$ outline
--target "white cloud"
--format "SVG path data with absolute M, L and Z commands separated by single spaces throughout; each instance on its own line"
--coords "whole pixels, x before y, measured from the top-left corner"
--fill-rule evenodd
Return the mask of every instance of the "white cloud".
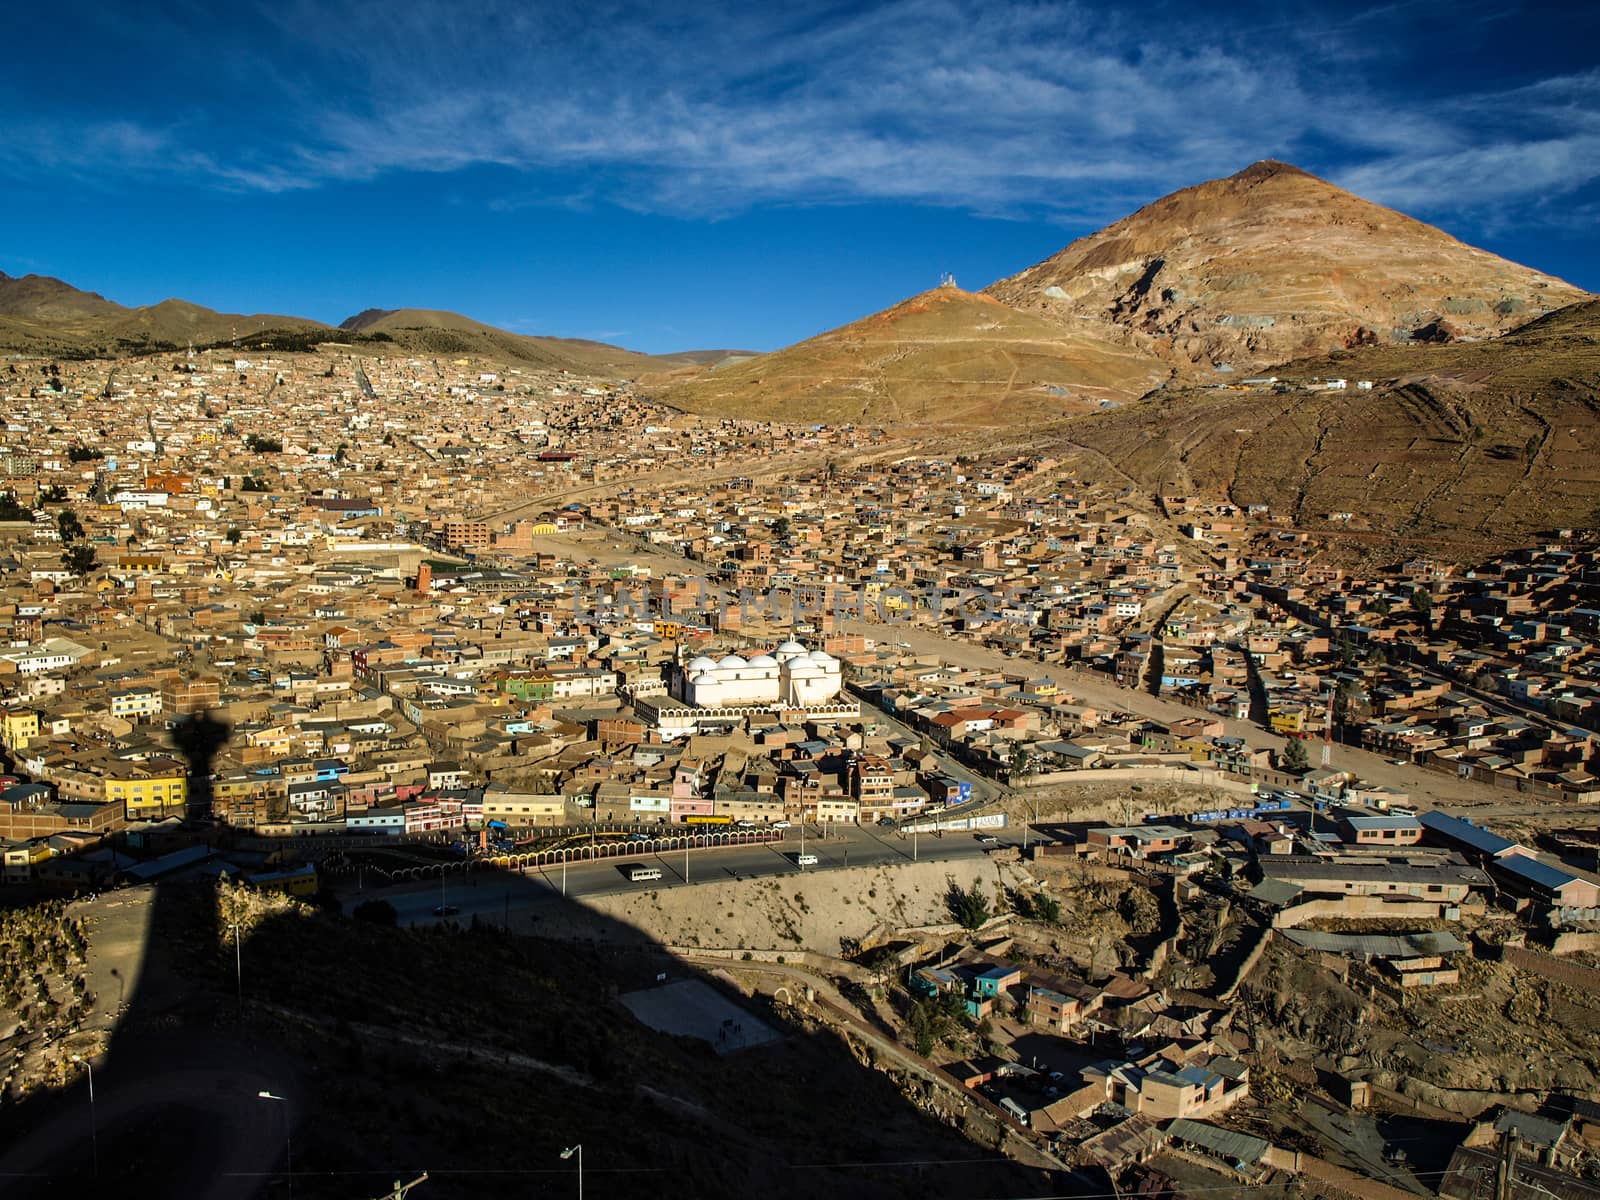
M 488 163 L 524 173 L 562 172 L 556 201 L 511 184 L 497 205 L 609 202 L 644 210 L 711 216 L 756 204 L 891 200 L 1098 222 L 1165 191 L 1275 156 L 1299 162 L 1386 203 L 1468 211 L 1573 188 L 1594 177 L 1600 71 L 1549 79 L 1509 93 L 1402 99 L 1366 63 L 1404 52 L 1384 42 L 1384 22 L 1431 11 L 1429 0 L 1412 0 L 1319 27 L 1306 20 L 1269 38 L 1245 16 L 1237 26 L 1160 9 L 1132 18 L 1061 4 L 913 0 L 821 13 L 775 7 L 659 13 L 616 5 L 557 8 L 450 0 L 335 6 L 303 0 L 258 9 L 282 41 L 256 73 L 247 61 L 234 69 L 271 89 L 261 126 L 121 122 L 15 130 L 2 154 L 57 169 L 188 173 L 227 188 L 279 191 L 409 172 L 451 172 Z

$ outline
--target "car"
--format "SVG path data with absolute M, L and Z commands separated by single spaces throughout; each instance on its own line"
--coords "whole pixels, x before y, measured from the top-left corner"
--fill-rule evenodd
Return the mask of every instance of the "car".
M 993 835 L 977 835 L 977 841 L 983 845 L 999 845 L 999 838 Z
M 439 917 L 445 917 L 458 915 L 460 911 L 459 907 L 447 904 L 442 904 L 434 907 L 432 911 L 434 916 Z
M 741 820 L 736 822 L 736 827 L 742 829 L 751 829 L 755 828 L 755 823 L 747 820 Z
M 895 644 L 897 648 L 910 648 L 910 643 L 906 641 L 897 641 Z
M 784 820 L 771 823 L 771 828 L 776 829 L 787 829 L 791 827 L 791 822 Z
M 819 864 L 819 859 L 817 855 L 810 853 L 796 855 L 795 859 L 796 865 L 802 868 L 809 866 L 815 866 Z
M 644 833 L 631 833 L 627 836 L 629 841 L 643 841 L 652 840 L 651 835 Z

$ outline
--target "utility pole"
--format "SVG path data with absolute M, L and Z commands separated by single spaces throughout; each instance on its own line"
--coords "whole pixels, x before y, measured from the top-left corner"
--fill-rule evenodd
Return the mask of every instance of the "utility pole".
M 1515 1180 L 1515 1167 L 1519 1144 L 1519 1138 L 1514 1129 L 1507 1129 L 1502 1135 L 1499 1160 L 1496 1177 L 1496 1200 L 1512 1200 Z
M 376 1200 L 405 1200 L 411 1190 L 429 1179 L 428 1173 L 424 1171 L 421 1175 L 409 1182 L 402 1183 L 399 1179 L 394 1182 L 390 1191 Z

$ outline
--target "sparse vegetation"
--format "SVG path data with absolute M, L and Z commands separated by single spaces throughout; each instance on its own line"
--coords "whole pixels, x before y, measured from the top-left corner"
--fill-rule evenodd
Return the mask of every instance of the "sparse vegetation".
M 946 896 L 947 905 L 952 918 L 964 929 L 975 930 L 981 927 L 991 916 L 990 902 L 985 894 L 981 882 L 975 881 L 969 889 L 964 889 L 952 882 Z

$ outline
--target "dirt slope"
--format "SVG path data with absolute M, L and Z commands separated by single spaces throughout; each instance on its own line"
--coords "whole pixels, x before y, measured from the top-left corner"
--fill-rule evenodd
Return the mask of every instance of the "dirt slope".
M 729 362 L 688 379 L 664 382 L 656 391 L 665 402 L 693 411 L 779 421 L 854 422 L 888 426 L 936 424 L 978 426 L 1063 418 L 1095 408 L 1102 401 L 1128 401 L 1165 379 L 1169 371 L 1147 354 L 1055 326 L 1032 315 L 1016 311 L 990 297 L 947 286 L 918 295 L 881 312 L 768 355 Z
M 1168 388 L 1134 406 L 1073 422 L 1066 435 L 1070 442 L 1106 459 L 1151 489 L 1263 504 L 1298 526 L 1436 539 L 1439 554 L 1520 543 L 1558 525 L 1594 525 L 1600 492 L 1600 301 L 1588 301 L 1547 316 L 1504 338 L 1479 343 L 1342 352 L 1281 367 L 1279 388 Z M 1302 384 L 1315 379 L 1346 378 L 1344 391 L 1310 390 Z M 1330 513 L 1354 513 L 1350 522 L 1330 520 Z M 1362 378 L 1374 382 L 1370 392 L 1357 388 Z
M 1442 328 L 1456 336 L 1494 336 L 1587 296 L 1579 288 L 1462 243 L 1436 228 L 1369 202 L 1288 164 L 1265 161 L 1231 176 L 1175 192 L 1092 235 L 1079 239 L 1048 260 L 989 287 L 989 295 L 1062 327 L 1098 329 L 1103 335 L 1146 350 L 1185 370 L 1209 373 L 1219 364 L 1245 371 L 1344 346 L 1407 343 L 1415 331 Z

